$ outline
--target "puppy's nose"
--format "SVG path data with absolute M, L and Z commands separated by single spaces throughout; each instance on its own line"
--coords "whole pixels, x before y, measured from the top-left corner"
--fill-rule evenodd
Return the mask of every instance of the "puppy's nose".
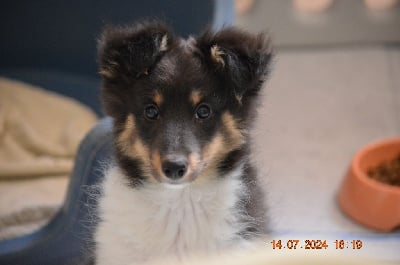
M 162 168 L 163 172 L 165 175 L 167 177 L 174 180 L 182 178 L 185 174 L 187 170 L 187 161 L 185 160 L 167 160 L 162 163 Z

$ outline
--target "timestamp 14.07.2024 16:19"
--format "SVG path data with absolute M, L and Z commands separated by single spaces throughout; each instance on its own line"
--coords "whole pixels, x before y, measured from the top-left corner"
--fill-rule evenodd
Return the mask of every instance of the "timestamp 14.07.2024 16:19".
M 326 240 L 304 240 L 293 239 L 284 241 L 280 240 L 271 240 L 272 249 L 328 249 L 329 245 Z M 337 249 L 361 249 L 364 243 L 360 240 L 351 240 L 349 241 L 340 239 L 339 241 L 338 239 L 332 242 L 336 250 Z

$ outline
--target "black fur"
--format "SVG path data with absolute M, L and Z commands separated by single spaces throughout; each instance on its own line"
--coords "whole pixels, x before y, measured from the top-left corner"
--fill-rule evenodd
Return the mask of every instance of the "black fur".
M 116 152 L 116 158 L 120 165 L 124 170 L 128 177 L 129 176 L 135 176 L 134 178 L 130 178 L 130 182 L 129 183 L 132 187 L 136 187 L 140 185 L 145 179 L 142 169 L 141 161 L 137 160 L 130 159 L 130 158 L 120 152 Z
M 200 51 L 200 55 L 209 68 L 214 70 L 219 80 L 225 84 L 229 84 L 230 89 L 236 96 L 243 97 L 251 97 L 257 95 L 269 71 L 269 64 L 272 54 L 270 50 L 270 45 L 266 40 L 264 34 L 253 35 L 235 28 L 227 28 L 215 33 L 211 31 L 207 31 L 200 36 L 197 40 L 197 45 Z M 210 53 L 211 49 L 215 44 L 222 52 L 222 57 L 225 62 L 225 67 L 218 66 L 211 58 Z

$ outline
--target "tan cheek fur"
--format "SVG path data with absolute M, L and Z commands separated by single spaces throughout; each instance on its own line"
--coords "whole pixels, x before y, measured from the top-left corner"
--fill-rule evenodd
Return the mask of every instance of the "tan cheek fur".
M 203 162 L 205 166 L 200 175 L 197 179 L 197 183 L 202 183 L 211 177 L 214 177 L 217 173 L 216 167 L 218 163 L 222 158 L 225 153 L 230 152 L 226 147 L 222 134 L 218 133 L 216 137 L 209 144 L 204 147 L 202 154 Z
M 200 162 L 200 158 L 198 154 L 196 153 L 190 153 L 189 156 L 189 167 L 191 170 L 195 170 L 199 165 L 201 161 Z
M 193 178 L 196 178 L 198 173 L 199 173 L 202 168 L 200 154 L 195 152 L 193 152 L 189 154 L 188 159 L 188 171 L 187 175 L 188 175 L 190 179 L 189 180 L 191 181 L 195 179 Z
M 153 167 L 157 173 L 156 175 L 155 173 L 155 177 L 159 182 L 162 175 L 162 168 L 161 157 L 159 152 L 158 150 L 154 152 L 153 152 L 151 156 L 151 163 Z
M 143 164 L 142 170 L 144 171 L 144 174 L 149 176 L 153 174 L 151 174 L 151 168 L 149 160 L 150 154 L 148 147 L 141 141 L 139 137 L 134 137 L 135 133 L 135 117 L 132 114 L 128 115 L 126 120 L 122 131 L 117 138 L 117 146 L 124 154 L 133 159 L 140 159 Z
M 219 132 L 216 137 L 210 143 L 204 147 L 202 154 L 203 160 L 207 163 L 212 160 L 216 160 L 215 159 L 221 151 L 225 149 L 224 146 L 224 141 L 223 137 Z
M 121 133 L 118 135 L 117 140 L 117 145 L 123 153 L 129 156 L 130 156 L 134 155 L 131 153 L 132 140 L 135 129 L 135 120 L 134 116 L 131 114 L 127 116 L 125 123 L 123 126 L 124 127 Z
M 241 130 L 238 129 L 236 122 L 232 115 L 228 112 L 225 112 L 222 117 L 224 127 L 227 131 L 229 136 L 228 142 L 232 149 L 234 149 L 241 146 L 245 141 L 244 136 Z
M 202 153 L 202 157 L 205 164 L 206 162 L 206 167 L 202 173 L 203 176 L 212 176 L 217 174 L 217 165 L 226 154 L 235 149 L 240 147 L 245 141 L 243 133 L 237 128 L 236 122 L 232 115 L 228 112 L 225 112 L 222 117 L 224 128 L 228 133 L 228 137 L 224 136 L 222 133 L 218 133 L 216 137 L 209 144 L 204 147 Z

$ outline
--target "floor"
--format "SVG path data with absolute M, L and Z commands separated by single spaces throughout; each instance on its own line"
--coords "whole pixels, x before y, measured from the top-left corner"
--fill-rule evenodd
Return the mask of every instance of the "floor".
M 333 0 L 326 12 L 304 12 L 298 10 L 293 3 L 296 0 L 254 0 L 254 8 L 246 15 L 236 17 L 236 23 L 253 31 L 257 31 L 266 30 L 273 35 L 275 43 L 280 46 L 289 47 L 293 45 L 299 46 L 318 45 L 323 46 L 327 45 L 346 44 L 369 44 L 386 42 L 387 43 L 400 43 L 400 3 L 390 9 L 382 11 L 373 11 L 367 8 L 363 0 Z M 297 0 L 298 1 L 314 3 L 319 1 Z M 240 1 L 253 1 L 251 0 L 237 0 Z
M 278 49 L 274 63 L 272 75 L 264 90 L 263 101 L 254 133 L 255 145 L 255 155 L 268 192 L 268 202 L 270 206 L 271 228 L 279 236 L 293 238 L 293 234 L 306 239 L 316 235 L 321 239 L 328 237 L 333 240 L 342 237 L 350 239 L 363 238 L 364 248 L 356 255 L 361 255 L 400 261 L 400 230 L 387 234 L 377 233 L 353 222 L 340 211 L 336 201 L 337 191 L 354 153 L 365 144 L 388 137 L 400 137 L 400 47 L 374 46 L 347 46 L 292 49 Z

